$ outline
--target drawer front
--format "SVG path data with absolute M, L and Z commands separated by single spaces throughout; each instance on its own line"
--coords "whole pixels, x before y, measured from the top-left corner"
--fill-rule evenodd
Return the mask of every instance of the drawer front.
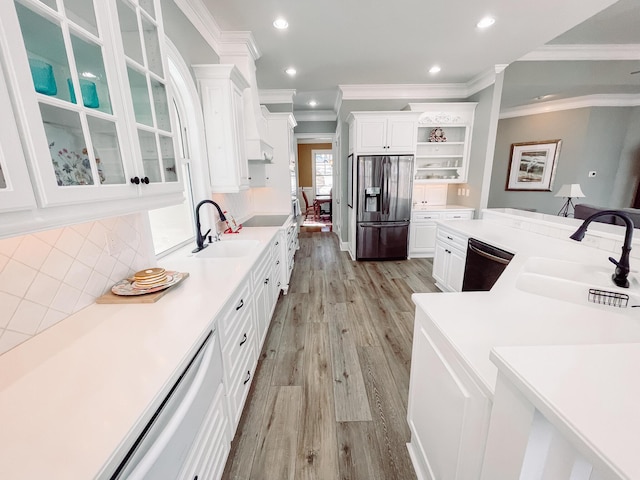
M 227 380 L 233 379 L 240 369 L 246 359 L 253 360 L 255 357 L 255 327 L 250 309 L 246 309 L 238 319 L 231 332 L 229 338 L 222 343 L 222 354 Z
M 235 327 L 237 327 L 238 320 L 246 311 L 250 312 L 251 306 L 250 283 L 246 280 L 238 289 L 225 306 L 220 316 L 221 319 L 218 324 L 222 343 L 223 345 L 230 337 Z
M 452 246 L 457 247 L 460 249 L 465 250 L 467 245 L 468 238 L 465 236 L 460 234 L 454 233 L 450 230 L 444 229 L 439 225 L 437 232 L 437 241 L 446 243 Z
M 448 220 L 461 219 L 472 219 L 473 217 L 473 211 L 457 211 L 455 212 L 446 212 L 444 215 L 444 219 Z
M 241 368 L 229 380 L 228 402 L 232 428 L 232 438 L 235 434 L 235 429 L 238 423 L 246 397 L 249 391 L 253 379 L 253 375 L 255 371 L 255 363 L 250 358 L 246 358 L 241 364 Z
M 441 213 L 439 212 L 413 212 L 411 220 L 413 221 L 411 222 L 431 221 L 436 220 L 441 218 Z

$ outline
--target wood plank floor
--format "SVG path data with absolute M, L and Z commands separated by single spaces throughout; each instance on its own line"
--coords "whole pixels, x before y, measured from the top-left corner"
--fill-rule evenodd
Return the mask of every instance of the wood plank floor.
M 286 479 L 343 480 L 410 480 L 416 478 L 406 447 L 410 435 L 406 419 L 414 312 L 410 296 L 415 291 L 438 291 L 431 277 L 432 264 L 430 259 L 415 259 L 408 261 L 352 262 L 346 252 L 340 252 L 337 236 L 331 232 L 300 233 L 300 249 L 296 254 L 289 294 L 280 296 L 262 352 L 254 379 L 223 475 L 224 480 L 281 480 Z

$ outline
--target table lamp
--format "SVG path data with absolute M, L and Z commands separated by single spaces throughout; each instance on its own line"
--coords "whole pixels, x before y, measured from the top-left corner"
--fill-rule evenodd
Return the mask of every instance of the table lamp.
M 570 213 L 569 210 L 574 209 L 573 198 L 582 198 L 586 196 L 583 193 L 579 184 L 563 184 L 555 195 L 555 197 L 563 197 L 567 199 L 558 213 L 558 216 L 568 217 Z

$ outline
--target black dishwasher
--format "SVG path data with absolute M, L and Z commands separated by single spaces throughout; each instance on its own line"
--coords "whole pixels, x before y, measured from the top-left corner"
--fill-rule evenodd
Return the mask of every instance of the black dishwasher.
M 465 271 L 463 279 L 462 291 L 489 291 L 498 279 L 514 255 L 511 253 L 480 241 L 473 238 L 468 239 L 467 253 L 465 265 Z

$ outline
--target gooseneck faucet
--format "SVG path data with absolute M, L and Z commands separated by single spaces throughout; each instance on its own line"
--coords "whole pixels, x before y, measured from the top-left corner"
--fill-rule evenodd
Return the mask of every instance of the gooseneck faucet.
M 218 212 L 219 216 L 219 221 L 225 221 L 226 218 L 221 209 L 219 205 L 215 202 L 209 199 L 205 199 L 198 203 L 195 209 L 196 231 L 196 238 L 197 248 L 191 252 L 196 253 L 208 246 L 204 244 L 205 239 L 212 229 L 209 229 L 206 233 L 202 234 L 201 231 L 200 213 L 200 209 L 203 205 L 207 203 L 211 204 L 215 206 Z M 219 239 L 219 235 L 217 231 L 217 225 L 216 228 L 216 239 Z
M 624 221 L 626 228 L 624 243 L 622 247 L 622 253 L 620 259 L 616 261 L 613 257 L 609 257 L 609 260 L 616 265 L 615 271 L 611 278 L 618 287 L 629 288 L 628 276 L 630 271 L 629 258 L 634 227 L 633 221 L 626 213 L 616 210 L 604 210 L 593 214 L 584 220 L 582 224 L 570 238 L 577 241 L 581 241 L 584 237 L 588 226 L 595 218 L 608 215 L 620 217 Z

